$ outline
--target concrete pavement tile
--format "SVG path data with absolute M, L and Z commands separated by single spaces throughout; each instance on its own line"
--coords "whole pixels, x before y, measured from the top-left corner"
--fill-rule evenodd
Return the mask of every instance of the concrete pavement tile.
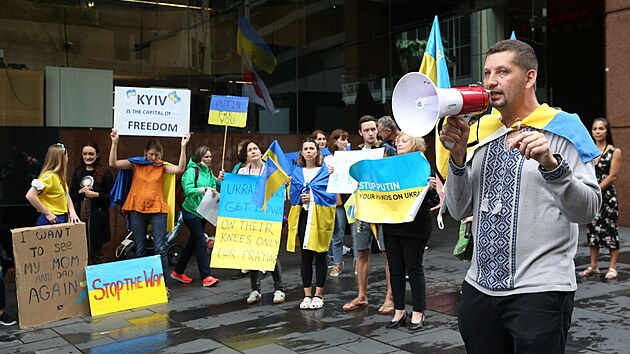
M 119 342 L 92 347 L 83 351 L 86 353 L 100 354 L 107 353 L 117 353 L 117 354 L 133 352 L 134 354 L 143 353 L 149 353 L 168 348 L 171 346 L 171 339 L 168 333 L 163 332 L 152 335 Z
M 133 325 L 124 319 L 116 319 L 112 318 L 111 320 L 95 323 L 77 323 L 65 325 L 54 327 L 54 330 L 58 333 L 62 335 L 68 334 L 83 333 L 97 333 L 109 331 L 123 328 L 129 326 Z
M 327 348 L 312 350 L 305 353 L 312 354 L 353 354 L 354 352 L 348 350 L 341 347 L 336 347 L 332 348 L 328 347 Z
M 49 349 L 36 351 L 37 354 L 52 354 L 56 353 L 63 354 L 81 354 L 80 350 L 73 346 L 67 345 L 69 346 L 60 347 Z
M 198 330 L 205 330 L 228 325 L 250 321 L 275 315 L 280 315 L 286 313 L 285 311 L 273 306 L 264 306 L 252 306 L 240 311 L 235 311 L 218 315 L 187 321 L 182 321 L 181 324 L 188 327 Z
M 116 343 L 116 342 L 113 338 L 106 336 L 102 336 L 99 338 L 94 338 L 84 342 L 80 343 L 74 343 L 75 346 L 80 350 L 85 350 L 94 347 L 101 346 L 109 344 Z
M 572 346 L 567 344 L 566 348 L 565 349 L 565 354 L 601 354 L 601 352 L 592 351 L 587 349 L 575 347 Z
M 421 330 L 413 333 L 413 336 L 392 342 L 390 344 L 400 348 L 406 350 L 416 353 L 432 353 L 436 352 L 455 353 L 465 353 L 464 344 L 459 332 L 447 329 L 441 329 L 439 330 L 427 331 Z
M 630 339 L 627 334 L 630 333 L 630 324 L 627 324 L 627 318 L 604 313 L 597 310 L 593 310 L 575 309 L 573 313 L 572 326 L 569 333 L 568 345 L 578 348 L 582 348 L 609 353 L 620 353 L 627 352 L 630 345 Z
M 67 341 L 62 338 L 58 336 L 52 338 L 46 339 L 41 341 L 33 342 L 15 346 L 5 347 L 4 345 L 0 346 L 0 354 L 7 353 L 7 354 L 12 353 L 18 354 L 19 353 L 29 353 L 55 349 L 61 347 L 67 348 L 71 345 Z
M 160 350 L 159 353 L 167 354 L 184 353 L 206 353 L 208 352 L 217 353 L 217 350 L 222 349 L 227 349 L 230 351 L 224 351 L 224 353 L 239 353 L 226 347 L 219 343 L 213 340 L 206 338 L 199 338 L 193 340 L 187 341 L 179 344 L 173 345 L 167 348 Z
M 243 351 L 243 353 L 250 354 L 266 354 L 270 353 L 279 354 L 295 354 L 296 352 L 276 344 L 273 343 L 269 344 L 263 345 Z
M 354 342 L 341 345 L 340 347 L 348 350 L 353 353 L 359 353 L 363 354 L 368 353 L 390 353 L 398 350 L 399 348 L 389 345 L 369 338 L 365 338 Z
M 282 337 L 277 338 L 275 342 L 285 347 L 290 348 L 298 352 L 305 352 L 311 350 L 321 349 L 335 347 L 345 344 L 357 341 L 364 338 L 356 334 L 336 328 L 326 328 L 319 331 L 313 331 L 301 333 L 295 332 Z
M 22 334 L 18 334 L 17 337 L 24 343 L 29 343 L 43 340 L 59 336 L 56 332 L 51 329 L 37 329 L 39 330 L 30 331 Z

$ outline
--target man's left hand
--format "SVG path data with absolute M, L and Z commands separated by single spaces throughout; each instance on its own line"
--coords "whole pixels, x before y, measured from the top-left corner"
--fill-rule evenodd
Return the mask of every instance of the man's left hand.
M 554 158 L 552 153 L 550 150 L 548 142 L 544 135 L 537 131 L 526 131 L 507 139 L 508 146 L 516 148 L 520 151 L 521 155 L 528 159 L 533 159 L 539 163 L 544 170 L 549 171 L 555 169 L 558 165 L 558 161 Z

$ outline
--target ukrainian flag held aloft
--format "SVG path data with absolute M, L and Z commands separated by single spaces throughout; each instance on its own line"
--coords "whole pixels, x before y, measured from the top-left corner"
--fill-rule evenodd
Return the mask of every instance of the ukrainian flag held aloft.
M 266 167 L 264 173 L 261 177 L 256 187 L 252 201 L 256 206 L 265 210 L 267 202 L 280 188 L 284 186 L 293 168 L 286 158 L 278 142 L 274 140 L 264 155 L 262 160 L 266 162 Z
M 249 60 L 253 64 L 268 73 L 272 73 L 276 66 L 277 62 L 273 53 L 269 47 L 245 17 L 241 16 L 238 19 L 237 50 L 237 53 L 241 56 L 245 55 Z

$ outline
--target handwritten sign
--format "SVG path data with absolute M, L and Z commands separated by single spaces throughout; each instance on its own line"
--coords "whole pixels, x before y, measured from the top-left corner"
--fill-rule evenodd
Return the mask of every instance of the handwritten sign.
M 159 255 L 151 256 L 85 267 L 91 315 L 94 316 L 140 307 L 168 302 L 162 267 Z
M 120 135 L 151 136 L 180 137 L 189 132 L 190 122 L 190 90 L 182 89 L 161 89 L 126 87 L 115 87 L 114 128 L 118 130 Z
M 372 223 L 388 223 L 392 224 L 413 221 L 426 194 L 430 173 L 430 164 L 420 151 L 376 160 L 365 160 L 357 162 L 350 167 L 350 175 L 359 182 L 356 194 L 356 207 L 354 216 L 360 220 Z
M 231 174 L 227 173 L 221 187 L 222 192 L 219 204 L 219 210 L 215 242 L 211 262 L 211 267 L 220 268 L 262 270 L 273 271 L 279 251 L 286 188 L 280 188 L 267 203 L 266 212 L 256 206 L 251 201 L 260 177 Z
M 329 182 L 327 188 L 327 193 L 341 193 L 352 194 L 357 188 L 357 181 L 349 175 L 349 170 L 350 166 L 359 161 L 366 160 L 374 160 L 383 158 L 384 148 L 379 148 L 377 149 L 358 150 L 348 151 L 335 151 L 331 165 L 334 165 L 334 170 L 329 178 Z
M 209 124 L 229 126 L 238 127 L 242 128 L 246 126 L 247 118 L 247 113 L 249 97 L 213 95 L 211 99 L 208 122 Z
M 84 315 L 88 315 L 88 304 L 84 268 L 87 264 L 87 256 L 86 227 L 84 223 L 76 224 L 63 223 L 53 225 L 16 229 L 12 230 L 13 245 L 16 274 L 16 285 L 20 327 L 25 328 L 66 318 Z

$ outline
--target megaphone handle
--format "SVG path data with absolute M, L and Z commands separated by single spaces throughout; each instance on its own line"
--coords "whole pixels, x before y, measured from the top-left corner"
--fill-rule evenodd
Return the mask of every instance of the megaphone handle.
M 452 149 L 453 148 L 455 143 L 450 141 L 444 141 L 444 144 L 448 149 Z
M 477 120 L 478 119 L 471 119 L 475 116 L 468 114 L 463 115 L 452 116 L 449 118 L 455 118 L 460 119 L 466 122 L 466 124 L 470 125 L 474 124 Z M 452 149 L 453 148 L 455 143 L 450 141 L 445 141 L 444 144 L 448 149 Z

